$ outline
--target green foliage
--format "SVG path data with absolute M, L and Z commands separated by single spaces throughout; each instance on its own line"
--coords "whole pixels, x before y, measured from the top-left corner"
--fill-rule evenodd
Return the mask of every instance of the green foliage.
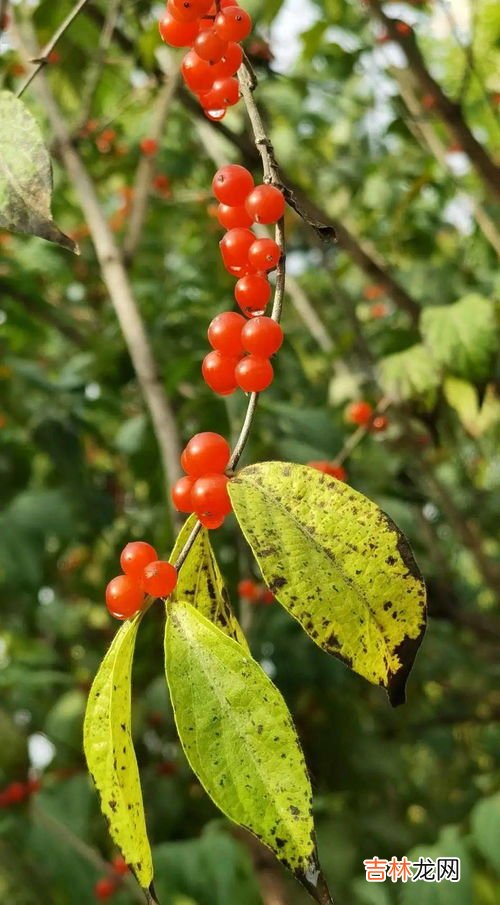
M 498 348 L 498 336 L 493 305 L 486 299 L 477 294 L 471 294 L 452 305 L 429 308 L 423 312 L 421 320 L 421 329 L 424 342 L 435 361 L 449 372 L 466 380 L 481 381 L 486 380 L 491 372 L 492 357 Z

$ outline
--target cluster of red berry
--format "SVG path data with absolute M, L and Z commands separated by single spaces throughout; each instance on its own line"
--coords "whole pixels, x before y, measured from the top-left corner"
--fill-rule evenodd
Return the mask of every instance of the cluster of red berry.
M 123 877 L 129 872 L 129 868 L 121 855 L 117 855 L 109 866 L 109 874 L 98 880 L 94 888 L 94 895 L 97 900 L 102 901 L 109 899 L 117 892 L 122 882 Z
M 242 579 L 238 585 L 238 593 L 240 598 L 254 605 L 269 605 L 275 602 L 275 597 L 272 591 L 268 588 L 261 584 L 257 584 L 253 579 Z
M 243 51 L 239 43 L 251 34 L 252 18 L 233 0 L 220 0 L 216 3 L 211 0 L 168 0 L 166 11 L 159 23 L 160 35 L 165 42 L 174 47 L 191 47 L 181 65 L 182 76 L 187 86 L 198 98 L 208 118 L 218 122 L 223 118 L 228 107 L 237 104 L 240 96 L 238 80 L 236 74 L 243 60 Z
M 271 296 L 271 287 L 266 274 L 277 267 L 281 254 L 280 246 L 272 239 L 257 237 L 250 227 L 255 223 L 274 224 L 284 216 L 285 202 L 282 192 L 273 185 L 255 185 L 251 173 L 240 165 L 228 165 L 218 170 L 211 185 L 219 204 L 217 214 L 219 222 L 227 231 L 220 244 L 223 263 L 230 274 L 237 278 L 235 297 L 240 308 L 250 320 L 246 322 L 242 316 L 234 312 L 224 312 L 213 319 L 208 332 L 208 338 L 213 350 L 204 359 L 202 370 L 204 379 L 211 389 L 221 395 L 229 395 L 239 387 L 245 392 L 261 392 L 271 384 L 274 374 L 270 359 L 281 347 L 284 333 L 278 323 L 263 315 Z
M 36 779 L 30 779 L 25 782 L 17 781 L 12 782 L 3 789 L 0 793 L 0 808 L 7 808 L 27 801 L 33 795 L 40 791 L 41 785 L 40 780 Z
M 223 437 L 216 433 L 205 432 L 195 435 L 189 442 L 181 455 L 181 464 L 187 475 L 177 481 L 172 490 L 172 500 L 177 510 L 184 513 L 196 513 L 198 519 L 205 528 L 216 529 L 222 525 L 226 516 L 233 510 L 227 488 L 230 479 L 225 475 L 229 462 L 231 453 L 229 445 Z
M 140 541 L 128 543 L 123 550 L 120 559 L 120 564 L 124 573 L 110 581 L 106 590 L 106 604 L 111 614 L 117 619 L 126 620 L 133 616 L 144 607 L 148 595 L 155 598 L 166 598 L 171 594 L 177 584 L 177 573 L 175 569 L 170 563 L 158 560 L 157 552 L 150 544 Z

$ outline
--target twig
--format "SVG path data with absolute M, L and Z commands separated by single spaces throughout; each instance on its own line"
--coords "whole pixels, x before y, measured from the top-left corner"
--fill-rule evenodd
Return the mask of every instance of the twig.
M 58 28 L 50 40 L 41 53 L 34 59 L 31 62 L 38 64 L 25 82 L 19 90 L 17 96 L 20 98 L 31 84 L 41 70 L 45 67 L 52 52 L 61 38 L 65 33 L 89 1 L 90 0 L 78 0 L 75 6 Z
M 156 165 L 156 155 L 148 156 L 142 154 L 137 170 L 135 181 L 133 198 L 128 230 L 123 245 L 123 251 L 125 262 L 130 264 L 138 247 L 147 213 L 148 202 Z M 165 123 L 175 96 L 178 80 L 178 70 L 173 70 L 166 78 L 165 82 L 159 92 L 148 137 L 159 143 L 161 139 Z

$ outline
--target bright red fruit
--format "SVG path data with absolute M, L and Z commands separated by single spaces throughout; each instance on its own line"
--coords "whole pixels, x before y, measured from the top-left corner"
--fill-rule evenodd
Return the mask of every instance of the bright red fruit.
M 268 388 L 272 382 L 274 375 L 273 367 L 268 359 L 258 357 L 254 355 L 248 355 L 239 362 L 235 371 L 235 375 L 238 386 L 245 392 L 249 393 L 256 392 L 261 392 Z
M 165 598 L 171 594 L 177 583 L 177 572 L 173 565 L 167 562 L 161 561 L 156 561 L 151 563 L 144 569 L 143 578 L 143 586 L 146 593 L 154 597 Z
M 167 12 L 179 22 L 192 22 L 197 20 L 201 16 L 195 5 L 187 0 L 184 2 L 176 2 L 176 0 L 170 0 L 167 4 Z
M 275 597 L 273 592 L 269 588 L 265 588 L 261 590 L 259 597 L 259 602 L 265 605 L 269 605 L 275 603 Z
M 269 271 L 275 269 L 281 257 L 281 251 L 279 246 L 274 240 L 267 238 L 261 238 L 256 240 L 250 248 L 248 254 L 248 260 L 251 266 L 257 271 Z
M 237 384 L 235 376 L 235 371 L 239 358 L 223 356 L 220 352 L 215 351 L 208 354 L 203 361 L 202 370 L 202 374 L 205 381 L 212 390 L 220 395 L 224 396 L 232 394 L 237 388 Z
M 249 14 L 244 10 L 237 6 L 231 6 L 226 8 L 218 14 L 215 20 L 214 28 L 218 35 L 226 41 L 242 41 L 249 35 L 252 29 L 252 20 Z
M 347 406 L 345 414 L 346 420 L 350 423 L 361 426 L 365 426 L 371 422 L 373 415 L 373 407 L 367 401 L 361 401 L 357 402 L 354 402 Z
M 226 267 L 233 267 L 244 268 L 248 266 L 249 254 L 249 250 L 255 243 L 255 235 L 250 229 L 242 228 L 237 228 L 229 230 L 219 244 L 223 260 Z
M 212 67 L 214 79 L 220 79 L 235 75 L 241 65 L 243 58 L 243 50 L 239 44 L 232 42 L 228 44 L 221 59 L 215 64 Z
M 97 881 L 94 888 L 94 895 L 99 900 L 105 900 L 111 898 L 117 890 L 116 882 L 111 878 L 104 877 Z
M 129 871 L 129 867 L 124 859 L 121 855 L 116 855 L 113 859 L 112 863 L 113 871 L 120 876 L 126 875 Z
M 200 31 L 193 44 L 193 48 L 200 58 L 211 63 L 217 63 L 222 57 L 227 49 L 227 41 L 222 39 L 213 29 Z
M 347 473 L 345 469 L 342 465 L 337 464 L 327 461 L 319 460 L 309 462 L 308 466 L 338 479 L 338 480 L 345 481 L 347 477 Z
M 199 26 L 198 21 L 192 22 L 180 22 L 173 17 L 168 11 L 159 21 L 159 29 L 162 40 L 172 46 L 176 47 L 191 46 L 193 43 L 199 31 Z
M 181 72 L 185 82 L 190 89 L 194 92 L 200 92 L 210 90 L 213 84 L 214 78 L 213 69 L 208 62 L 202 60 L 194 50 L 190 50 L 183 59 L 181 66 Z
M 215 518 L 227 515 L 232 511 L 232 507 L 227 488 L 229 480 L 225 475 L 219 474 L 208 474 L 197 480 L 193 488 L 192 497 L 195 513 Z
M 226 516 L 205 516 L 201 514 L 198 514 L 198 518 L 201 523 L 206 529 L 213 530 L 217 529 L 223 525 Z
M 142 608 L 144 601 L 144 594 L 142 589 L 134 579 L 127 575 L 120 575 L 112 580 L 108 585 L 106 591 L 106 602 L 108 609 L 112 615 L 119 619 L 124 620 L 129 619 Z
M 238 594 L 240 598 L 244 598 L 248 600 L 256 600 L 259 595 L 259 588 L 257 584 L 251 579 L 242 579 L 238 584 Z
M 194 483 L 194 479 L 188 476 L 185 476 L 177 481 L 172 488 L 171 493 L 173 504 L 178 511 L 185 513 L 192 513 L 193 509 L 191 501 L 191 494 Z
M 242 311 L 249 316 L 263 313 L 271 297 L 271 287 L 266 277 L 261 274 L 249 274 L 239 279 L 235 287 L 235 297 L 238 304 Z
M 244 204 L 246 198 L 254 188 L 254 181 L 250 172 L 240 165 L 228 165 L 219 169 L 215 175 L 212 184 L 213 191 L 215 196 L 219 202 L 232 206 Z
M 220 352 L 224 355 L 234 357 L 243 354 L 242 337 L 242 332 L 246 322 L 242 316 L 235 312 L 230 311 L 221 313 L 214 318 L 211 323 L 208 330 L 208 339 L 213 349 Z
M 223 473 L 227 468 L 231 454 L 230 447 L 226 439 L 217 433 L 209 432 L 202 432 L 192 437 L 184 451 L 183 460 L 185 469 L 191 477 L 197 478 L 209 473 Z
M 263 224 L 270 224 L 275 223 L 283 217 L 285 210 L 285 200 L 281 191 L 273 185 L 260 185 L 255 188 L 246 199 L 245 206 L 248 213 L 256 222 Z
M 221 226 L 228 230 L 236 228 L 247 228 L 251 226 L 253 222 L 252 218 L 248 214 L 244 206 L 231 206 L 223 204 L 219 204 L 217 211 L 217 218 Z
M 151 562 L 158 558 L 156 550 L 150 544 L 140 541 L 128 543 L 123 550 L 120 559 L 120 564 L 122 569 L 125 574 L 139 581 L 141 579 L 144 568 Z
M 240 96 L 238 79 L 232 77 L 227 77 L 215 81 L 212 88 L 207 94 L 207 100 L 210 101 L 208 109 L 218 109 L 223 108 L 237 104 Z
M 280 325 L 269 317 L 260 316 L 247 321 L 242 331 L 241 340 L 244 350 L 259 357 L 268 358 L 277 352 L 283 343 L 283 331 Z
M 153 156 L 157 154 L 159 149 L 159 145 L 157 140 L 153 138 L 143 138 L 140 143 L 140 149 L 142 153 L 146 156 Z

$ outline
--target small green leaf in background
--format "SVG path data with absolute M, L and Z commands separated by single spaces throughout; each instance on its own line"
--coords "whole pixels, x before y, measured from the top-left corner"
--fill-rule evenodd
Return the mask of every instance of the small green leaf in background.
M 209 539 L 209 532 L 202 528 L 179 574 L 177 587 L 171 596 L 171 600 L 184 600 L 190 602 L 200 612 L 227 634 L 248 650 L 247 642 L 242 630 L 231 608 L 230 600 Z M 192 515 L 187 519 L 180 532 L 170 558 L 171 564 L 175 562 L 197 522 L 196 516 Z
M 479 393 L 475 385 L 456 377 L 450 376 L 445 379 L 443 386 L 443 392 L 448 403 L 456 412 L 465 430 L 473 437 L 479 437 L 500 420 L 500 402 L 492 384 L 488 384 L 481 406 L 479 399 Z
M 475 846 L 496 871 L 500 878 L 500 792 L 495 795 L 484 799 L 475 806 L 471 817 L 472 839 Z
M 0 119 L 2 126 L 0 133 L 0 226 L 12 231 L 34 235 L 55 243 L 78 254 L 78 247 L 74 241 L 62 233 L 52 220 L 51 211 L 52 183 L 52 170 L 50 157 L 37 122 L 21 100 L 8 91 L 1 91 L 0 96 Z
M 428 351 L 423 344 L 419 343 L 401 352 L 383 358 L 379 365 L 379 380 L 384 393 L 392 402 L 398 403 L 410 400 L 419 402 L 425 407 L 432 408 L 437 398 L 437 392 L 441 379 L 440 370 L 434 362 Z
M 224 814 L 253 833 L 267 845 L 313 894 L 324 882 L 318 865 L 312 814 L 312 792 L 302 751 L 289 713 L 281 694 L 261 668 L 240 645 L 226 635 L 187 602 L 169 603 L 165 643 L 166 671 L 179 735 L 189 763 L 209 795 Z
M 133 745 L 131 729 L 131 672 L 137 632 L 142 618 L 140 614 L 132 620 L 125 622 L 116 635 L 101 665 L 90 691 L 84 725 L 84 748 L 88 766 L 100 796 L 102 811 L 108 820 L 111 835 L 143 888 L 148 890 L 153 880 L 152 858 L 147 833 L 139 773 Z
M 424 343 L 436 363 L 442 366 L 455 375 L 471 381 L 481 381 L 487 379 L 490 374 L 492 359 L 498 344 L 494 307 L 489 300 L 478 294 L 471 293 L 452 305 L 426 308 L 422 313 L 420 327 Z
M 408 852 L 407 857 L 411 862 L 415 862 L 421 857 L 435 860 L 439 858 L 459 858 L 461 862 L 461 878 L 459 882 L 453 882 L 444 880 L 439 883 L 421 880 L 414 882 L 410 881 L 401 885 L 400 894 L 401 905 L 470 905 L 473 901 L 473 892 L 472 875 L 469 850 L 465 841 L 456 827 L 448 826 L 442 829 L 436 843 L 431 846 L 420 846 Z
M 320 647 L 344 661 L 348 666 L 371 682 L 386 687 L 393 706 L 404 702 L 406 681 L 425 630 L 426 620 L 426 597 L 424 583 L 407 542 L 392 520 L 375 504 L 347 485 L 308 467 L 286 463 L 268 462 L 245 468 L 230 482 L 229 490 L 236 516 L 259 564 L 266 582 L 279 601 L 300 623 L 304 629 Z

